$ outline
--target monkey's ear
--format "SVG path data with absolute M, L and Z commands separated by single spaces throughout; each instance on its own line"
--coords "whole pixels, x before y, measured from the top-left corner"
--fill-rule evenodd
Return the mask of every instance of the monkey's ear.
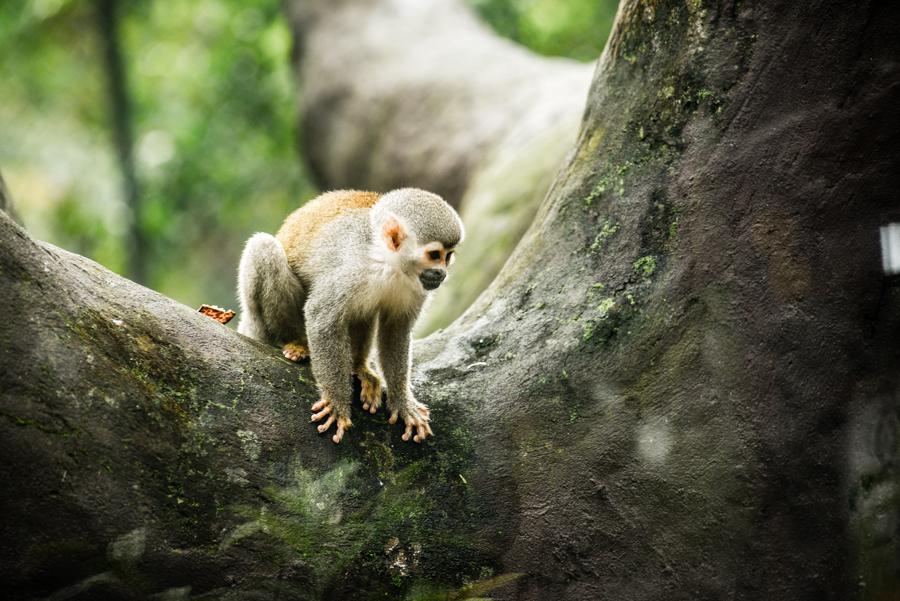
M 406 239 L 407 234 L 405 229 L 399 220 L 393 216 L 389 216 L 384 222 L 382 226 L 382 235 L 388 248 L 393 251 L 397 251 L 402 243 Z

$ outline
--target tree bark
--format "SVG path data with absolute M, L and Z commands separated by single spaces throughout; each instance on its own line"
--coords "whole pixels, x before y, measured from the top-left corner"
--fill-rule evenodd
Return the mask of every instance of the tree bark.
M 421 446 L 401 443 L 399 429 L 355 409 L 354 427 L 339 447 L 316 435 L 305 411 L 315 398 L 308 369 L 78 257 L 35 242 L 0 213 L 0 289 L 7 319 L 0 322 L 0 447 L 4 488 L 0 574 L 12 598 L 52 598 L 405 599 L 890 599 L 898 589 L 898 443 L 900 392 L 900 290 L 881 272 L 877 226 L 898 218 L 898 67 L 894 39 L 900 16 L 893 5 L 822 2 L 811 12 L 794 2 L 707 4 L 625 2 L 595 75 L 578 144 L 527 234 L 494 284 L 454 326 L 416 345 L 414 385 L 419 399 L 432 406 L 436 438 Z

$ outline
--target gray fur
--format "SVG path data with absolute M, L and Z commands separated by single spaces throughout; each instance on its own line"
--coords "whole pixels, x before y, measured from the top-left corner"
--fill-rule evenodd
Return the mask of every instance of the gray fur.
M 438 241 L 450 248 L 463 238 L 463 227 L 456 212 L 438 196 L 421 190 L 403 189 L 384 195 L 372 209 L 352 209 L 322 227 L 316 236 L 309 259 L 293 271 L 278 240 L 266 234 L 257 234 L 249 240 L 240 261 L 239 280 L 242 314 L 238 332 L 271 344 L 301 341 L 308 344 L 314 377 L 323 396 L 332 402 L 336 414 L 349 417 L 352 392 L 350 375 L 368 367 L 372 344 L 377 339 L 378 361 L 387 386 L 389 410 L 406 421 L 423 418 L 410 386 L 411 350 L 411 330 L 427 295 L 418 278 L 425 268 L 414 246 L 389 252 L 379 229 L 388 217 L 397 216 L 409 230 L 409 245 Z
M 439 241 L 446 247 L 454 247 L 462 241 L 464 231 L 461 220 L 455 210 L 451 207 L 438 195 L 415 188 L 406 188 L 393 191 L 382 197 L 374 208 L 373 215 L 376 221 L 382 221 L 384 213 L 388 211 L 402 218 L 408 223 L 412 224 L 420 242 Z
M 382 314 L 379 320 L 378 343 L 378 352 L 383 374 L 387 383 L 388 408 L 392 413 L 396 412 L 403 415 L 412 410 L 410 404 L 415 402 L 410 383 L 409 376 L 411 369 L 411 332 L 417 315 L 407 316 L 386 314 Z
M 288 265 L 284 250 L 279 242 L 271 234 L 257 233 L 248 240 L 240 260 L 238 280 L 241 316 L 237 332 L 272 345 L 278 345 L 295 341 L 306 341 L 302 309 L 305 298 L 303 285 Z

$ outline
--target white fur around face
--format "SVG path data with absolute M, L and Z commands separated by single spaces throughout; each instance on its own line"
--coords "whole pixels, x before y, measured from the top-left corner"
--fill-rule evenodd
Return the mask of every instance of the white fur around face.
M 418 277 L 426 267 L 421 260 L 425 248 L 419 245 L 414 233 L 401 221 L 406 236 L 397 250 L 391 249 L 382 234 L 380 225 L 373 232 L 373 242 L 369 254 L 371 269 L 368 275 L 366 294 L 361 298 L 358 308 L 360 312 L 369 314 L 379 309 L 386 309 L 397 314 L 411 314 L 417 312 L 426 298 L 427 294 Z

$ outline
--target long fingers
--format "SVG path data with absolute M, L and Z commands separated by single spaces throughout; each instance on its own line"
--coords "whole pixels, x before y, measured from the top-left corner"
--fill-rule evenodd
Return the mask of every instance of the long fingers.
M 329 429 L 333 424 L 336 424 L 336 432 L 332 437 L 333 442 L 338 443 L 341 441 L 347 429 L 351 427 L 352 423 L 348 418 L 339 416 L 334 410 L 334 405 L 328 399 L 321 399 L 312 406 L 313 413 L 311 417 L 311 421 L 316 422 L 321 420 L 327 416 L 327 420 L 321 424 L 317 426 L 318 433 L 323 433 Z
M 421 443 L 428 435 L 433 435 L 430 425 L 427 421 L 421 420 L 416 425 L 417 433 L 413 440 L 418 443 Z
M 341 418 L 337 418 L 337 429 L 335 434 L 332 438 L 333 442 L 337 444 L 341 441 L 343 437 L 345 432 L 352 424 L 349 419 Z
M 425 440 L 426 437 L 433 434 L 430 424 L 424 419 L 422 419 L 413 417 L 405 420 L 405 429 L 402 438 L 403 441 L 407 441 L 411 439 L 416 443 L 420 443 Z
M 416 427 L 417 433 L 413 440 L 418 443 L 420 443 L 428 436 L 433 434 L 433 432 L 428 421 L 422 420 L 417 420 Z
M 318 432 L 321 433 L 325 432 L 332 424 L 335 420 L 335 415 L 330 415 L 326 422 L 322 424 L 317 427 Z
M 332 407 L 329 405 L 323 409 L 319 412 L 312 415 L 311 417 L 311 421 L 319 421 L 324 417 L 332 412 Z

